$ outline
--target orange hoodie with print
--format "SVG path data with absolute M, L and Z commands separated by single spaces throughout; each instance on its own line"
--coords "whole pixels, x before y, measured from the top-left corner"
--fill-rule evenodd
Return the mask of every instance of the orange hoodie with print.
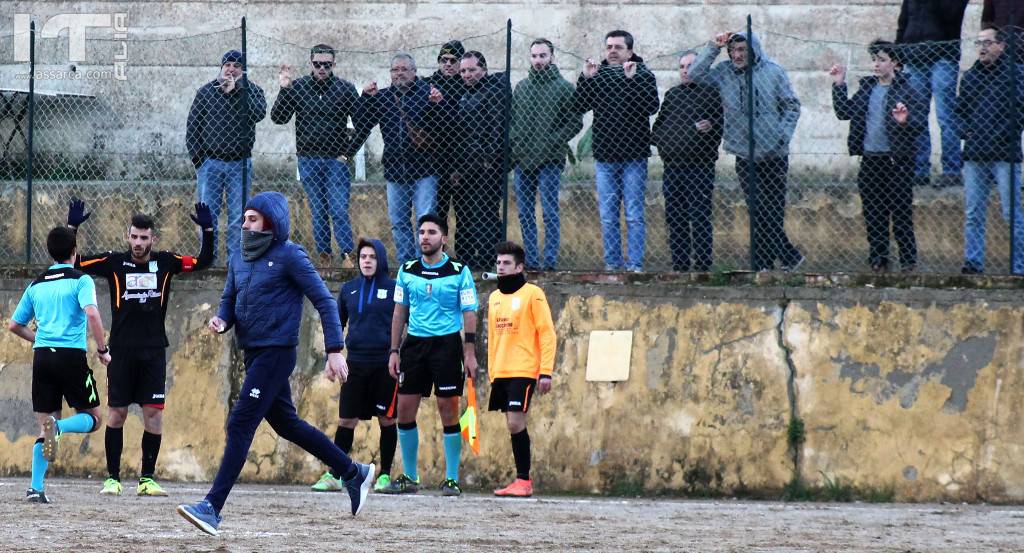
M 551 376 L 554 364 L 556 340 L 550 309 L 543 290 L 535 285 L 527 283 L 514 293 L 506 294 L 497 289 L 490 294 L 488 302 L 488 374 L 492 382 L 497 378 L 513 378 L 517 377 L 536 379 L 541 375 Z

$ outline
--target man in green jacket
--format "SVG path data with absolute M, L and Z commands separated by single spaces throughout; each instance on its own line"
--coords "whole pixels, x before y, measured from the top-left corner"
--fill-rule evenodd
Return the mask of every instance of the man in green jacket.
M 513 162 L 515 166 L 515 191 L 528 269 L 555 270 L 557 263 L 560 239 L 560 229 L 558 196 L 561 176 L 568 149 L 568 143 L 582 128 L 582 116 L 574 109 L 572 84 L 562 77 L 553 61 L 554 48 L 550 41 L 541 38 L 533 41 L 530 48 L 531 67 L 527 78 L 517 84 L 513 93 L 513 108 L 510 135 Z M 539 254 L 534 204 L 539 190 L 545 231 L 543 265 Z

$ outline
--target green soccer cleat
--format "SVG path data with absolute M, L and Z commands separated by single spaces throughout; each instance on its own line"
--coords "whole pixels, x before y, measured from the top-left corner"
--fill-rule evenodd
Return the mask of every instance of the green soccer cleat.
M 137 489 L 137 496 L 145 496 L 164 497 L 168 495 L 166 491 L 156 482 L 152 478 L 146 477 L 141 477 Z
M 121 483 L 117 480 L 113 478 L 109 478 L 104 481 L 102 490 L 100 492 L 101 495 L 113 495 L 118 496 L 122 495 L 123 488 Z
M 374 485 L 374 492 L 381 492 L 390 486 L 391 482 L 390 476 L 387 474 L 381 474 L 377 479 Z
M 326 471 L 316 483 L 311 486 L 311 490 L 317 492 L 336 492 L 344 490 L 344 483 L 340 480 L 333 477 L 329 471 Z
M 440 485 L 440 489 L 442 496 L 459 496 L 462 492 L 458 482 L 452 479 L 445 479 Z
M 397 479 L 391 480 L 387 487 L 384 488 L 378 491 L 384 494 L 399 494 L 416 493 L 419 489 L 420 483 L 419 479 L 414 480 L 405 474 L 401 474 Z

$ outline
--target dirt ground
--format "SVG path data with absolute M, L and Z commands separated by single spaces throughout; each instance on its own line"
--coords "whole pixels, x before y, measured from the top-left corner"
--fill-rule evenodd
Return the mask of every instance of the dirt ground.
M 676 500 L 621 498 L 545 497 L 517 500 L 468 493 L 459 498 L 442 498 L 435 491 L 400 497 L 373 495 L 359 518 L 351 518 L 346 494 L 314 494 L 302 486 L 239 485 L 229 498 L 218 538 L 203 534 L 175 513 L 176 504 L 201 499 L 208 487 L 193 483 L 164 483 L 170 498 L 140 498 L 126 485 L 126 495 L 112 498 L 98 496 L 99 481 L 50 479 L 46 488 L 54 503 L 50 505 L 27 504 L 23 499 L 28 479 L 0 479 L 0 551 L 106 551 L 140 553 L 144 551 L 273 552 L 363 551 L 367 552 L 486 551 L 836 552 L 1024 552 L 1024 508 L 975 505 L 782 503 L 726 500 Z

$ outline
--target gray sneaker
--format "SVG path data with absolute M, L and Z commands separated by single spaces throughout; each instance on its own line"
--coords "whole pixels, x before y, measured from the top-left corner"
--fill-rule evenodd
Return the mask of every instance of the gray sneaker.
M 371 464 L 364 464 L 356 463 L 357 471 L 357 475 L 349 480 L 345 481 L 344 485 L 349 494 L 351 501 L 352 516 L 357 516 L 365 505 L 367 496 L 370 488 L 372 486 L 375 473 L 375 465 Z
M 442 496 L 459 496 L 462 492 L 458 482 L 453 479 L 446 479 L 440 484 L 440 489 Z
M 414 480 L 404 473 L 397 478 L 392 480 L 386 488 L 379 490 L 379 493 L 390 494 L 408 494 L 415 493 L 419 490 L 420 484 L 419 479 Z

